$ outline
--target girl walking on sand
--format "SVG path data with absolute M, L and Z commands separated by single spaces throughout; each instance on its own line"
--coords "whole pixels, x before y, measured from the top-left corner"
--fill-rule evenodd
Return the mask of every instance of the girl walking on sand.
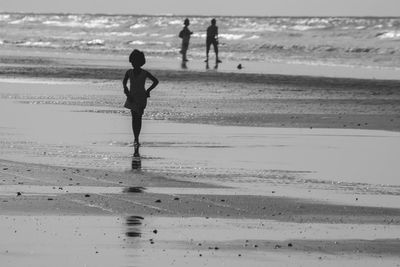
M 125 76 L 123 80 L 123 84 L 124 92 L 127 97 L 124 107 L 130 109 L 132 117 L 132 126 L 134 137 L 134 150 L 135 148 L 134 156 L 139 156 L 139 137 L 142 125 L 142 116 L 147 104 L 147 98 L 150 97 L 150 91 L 154 89 L 157 85 L 159 81 L 149 72 L 141 68 L 146 62 L 144 53 L 136 49 L 129 55 L 129 61 L 132 65 L 133 69 L 127 70 Z M 149 78 L 152 82 L 151 86 L 146 90 L 145 87 L 146 79 Z M 130 84 L 129 89 L 127 85 L 128 79 Z

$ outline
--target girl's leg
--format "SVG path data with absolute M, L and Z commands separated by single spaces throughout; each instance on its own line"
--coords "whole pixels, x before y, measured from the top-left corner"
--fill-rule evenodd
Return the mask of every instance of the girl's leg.
M 134 135 L 134 141 L 139 144 L 139 137 L 142 125 L 142 114 L 140 114 L 131 110 L 132 118 L 132 127 Z

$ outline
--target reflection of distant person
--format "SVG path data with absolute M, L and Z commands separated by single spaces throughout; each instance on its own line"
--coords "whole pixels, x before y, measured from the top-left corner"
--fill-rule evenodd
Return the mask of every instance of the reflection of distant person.
M 190 31 L 188 27 L 190 23 L 189 21 L 190 20 L 186 18 L 184 21 L 184 26 L 182 30 L 180 31 L 179 36 L 182 40 L 182 44 L 180 53 L 182 54 L 182 61 L 184 62 L 188 61 L 187 58 L 187 49 L 188 51 L 190 36 L 194 33 Z
M 147 98 L 150 97 L 150 91 L 156 87 L 159 81 L 150 73 L 142 68 L 146 61 L 144 53 L 140 51 L 135 49 L 129 56 L 129 61 L 134 68 L 127 71 L 123 80 L 123 84 L 124 92 L 127 97 L 124 107 L 130 109 L 132 117 L 132 127 L 134 135 L 134 144 L 135 152 L 134 156 L 139 156 L 139 135 L 141 130 L 142 124 L 142 116 L 147 103 Z M 145 87 L 145 82 L 148 77 L 152 82 L 151 86 L 146 90 Z M 128 89 L 127 85 L 129 79 L 130 86 Z
M 216 20 L 214 19 L 211 20 L 211 25 L 207 28 L 206 47 L 206 58 L 205 62 L 208 62 L 210 46 L 213 45 L 215 54 L 216 56 L 216 62 L 217 64 L 223 62 L 219 60 L 218 53 L 218 28 L 216 25 Z

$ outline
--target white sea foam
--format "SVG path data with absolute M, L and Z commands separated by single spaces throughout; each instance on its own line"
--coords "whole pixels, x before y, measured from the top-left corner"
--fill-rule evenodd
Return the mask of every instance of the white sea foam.
M 92 39 L 94 40 L 87 41 L 86 44 L 90 46 L 103 46 L 105 45 L 105 41 L 100 39 Z
M 133 36 L 135 35 L 131 32 L 104 32 L 103 35 L 110 36 L 118 36 L 122 37 L 129 36 Z
M 17 44 L 17 46 L 35 47 L 45 47 L 52 48 L 57 47 L 59 46 L 52 44 L 54 43 L 49 42 L 37 41 L 25 41 L 27 42 L 22 42 Z
M 0 21 L 5 21 L 9 20 L 10 16 L 9 14 L 0 14 Z
M 323 29 L 327 27 L 320 25 L 315 26 L 305 25 L 296 25 L 290 28 L 297 31 L 306 31 L 310 30 Z
M 274 32 L 281 31 L 283 27 L 279 27 L 274 25 L 264 25 L 248 24 L 250 25 L 246 25 L 246 27 L 237 27 L 229 29 L 229 31 L 234 32 L 251 32 L 249 33 L 258 32 L 266 32 L 264 31 L 270 32 Z
M 195 32 L 192 36 L 196 38 L 206 38 L 206 34 L 204 33 L 199 33 Z
M 243 34 L 222 34 L 218 35 L 222 38 L 223 38 L 227 40 L 238 40 L 242 39 L 245 35 Z
M 163 35 L 162 38 L 172 38 L 177 36 L 174 34 L 165 34 L 167 35 Z
M 14 20 L 9 22 L 9 24 L 18 24 L 31 23 L 36 22 L 41 20 L 41 18 L 40 17 L 30 16 L 25 16 L 21 19 Z
M 142 45 L 147 44 L 145 42 L 136 40 L 134 41 L 129 42 L 130 45 Z
M 141 23 L 137 23 L 137 24 L 132 25 L 128 28 L 133 29 L 138 29 L 146 27 L 146 25 Z
M 389 31 L 391 32 L 386 32 L 382 34 L 379 35 L 378 38 L 383 39 L 400 39 L 400 31 Z
M 9 22 L 9 24 L 15 25 L 16 24 L 22 24 L 24 21 L 20 19 L 16 20 L 14 20 Z
M 173 20 L 169 22 L 167 22 L 171 25 L 179 25 L 184 23 L 180 20 Z
M 261 37 L 258 35 L 253 35 L 247 38 L 245 39 L 250 40 L 258 39 Z
M 51 20 L 49 20 L 43 21 L 43 24 L 52 26 L 63 27 L 69 27 L 76 28 L 74 27 L 93 28 L 115 28 L 119 26 L 119 24 L 117 23 L 109 22 L 108 20 L 104 19 L 95 19 L 87 21 L 81 21 L 77 19 L 74 17 L 72 17 L 73 19 L 69 21 Z

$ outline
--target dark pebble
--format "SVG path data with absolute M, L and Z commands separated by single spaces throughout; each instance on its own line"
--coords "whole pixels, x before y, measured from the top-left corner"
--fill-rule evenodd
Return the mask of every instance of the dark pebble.
M 17 192 L 17 196 L 21 196 L 23 194 L 21 192 Z
M 293 247 L 293 245 L 294 244 L 290 243 L 289 242 L 288 247 Z
M 153 233 L 156 234 L 159 232 L 155 229 L 154 231 L 153 229 Z
M 175 197 L 174 200 L 180 200 L 179 197 Z
M 85 197 L 90 197 L 90 194 L 85 194 Z
M 161 200 L 159 199 L 154 202 L 156 203 L 161 203 Z
M 49 198 L 46 200 L 51 201 L 53 200 L 53 198 Z

